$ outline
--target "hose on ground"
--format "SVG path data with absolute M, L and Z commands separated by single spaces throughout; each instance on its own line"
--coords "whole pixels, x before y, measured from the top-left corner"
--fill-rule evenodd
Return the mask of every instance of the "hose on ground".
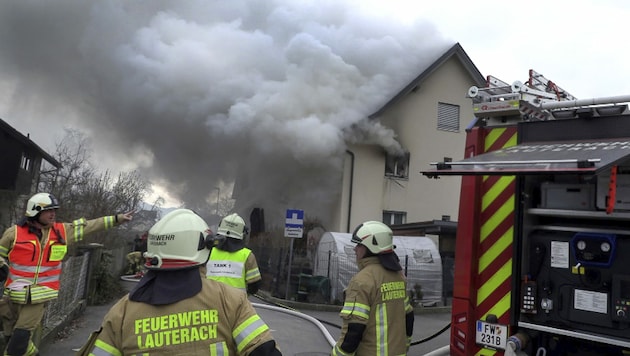
M 435 338 L 443 333 L 451 327 L 451 323 L 449 323 L 439 331 L 425 338 L 411 343 L 410 346 L 417 345 L 428 341 Z M 273 304 L 281 308 L 291 310 L 300 314 L 304 314 L 289 306 L 270 300 L 259 294 L 252 294 L 257 298 L 269 303 Z M 325 324 L 339 329 L 343 328 L 341 326 L 327 321 L 315 318 L 308 316 L 314 319 L 319 323 Z M 330 335 L 325 328 L 325 335 Z M 333 340 L 332 346 L 337 342 Z

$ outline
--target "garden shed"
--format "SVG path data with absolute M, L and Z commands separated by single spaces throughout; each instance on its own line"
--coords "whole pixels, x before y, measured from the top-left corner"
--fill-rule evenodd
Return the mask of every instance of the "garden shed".
M 395 252 L 399 258 L 407 277 L 408 290 L 416 291 L 421 290 L 422 296 L 416 300 L 424 305 L 434 305 L 442 301 L 442 265 L 440 253 L 434 241 L 430 237 L 404 236 L 394 236 Z M 320 239 L 314 258 L 313 267 L 313 275 L 327 277 L 330 282 L 330 303 L 343 301 L 343 292 L 350 280 L 358 271 L 354 249 L 355 244 L 351 242 L 351 233 L 325 232 Z

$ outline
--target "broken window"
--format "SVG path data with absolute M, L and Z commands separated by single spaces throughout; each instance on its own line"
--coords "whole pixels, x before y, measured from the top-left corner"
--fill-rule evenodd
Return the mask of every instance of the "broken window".
M 409 151 L 400 155 L 395 155 L 387 154 L 386 161 L 385 172 L 385 176 L 389 177 L 402 178 L 408 178 L 408 176 L 410 156 Z

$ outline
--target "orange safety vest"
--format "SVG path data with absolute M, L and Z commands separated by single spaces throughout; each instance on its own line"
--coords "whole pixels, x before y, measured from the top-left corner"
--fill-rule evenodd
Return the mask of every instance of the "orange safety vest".
M 61 263 L 67 251 L 65 227 L 63 223 L 55 223 L 52 228 L 43 230 L 42 243 L 36 235 L 29 232 L 28 226 L 16 226 L 15 242 L 8 255 L 9 263 L 9 273 L 6 283 L 5 294 L 9 294 L 11 300 L 19 304 L 40 303 L 57 298 L 60 285 Z

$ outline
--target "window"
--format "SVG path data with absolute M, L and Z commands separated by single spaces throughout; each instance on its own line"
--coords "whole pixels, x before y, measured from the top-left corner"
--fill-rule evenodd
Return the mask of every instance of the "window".
M 385 172 L 385 176 L 389 177 L 402 178 L 408 178 L 408 169 L 410 157 L 409 151 L 399 155 L 395 155 L 387 154 L 386 159 Z
M 460 132 L 460 109 L 458 105 L 448 104 L 438 102 L 438 118 L 437 129 L 440 130 L 452 132 Z
M 406 222 L 406 212 L 394 211 L 383 211 L 383 223 L 384 223 L 388 225 L 394 225 L 405 224 Z
M 20 166 L 23 169 L 27 171 L 30 171 L 31 169 L 31 160 L 24 152 L 22 155 Z

